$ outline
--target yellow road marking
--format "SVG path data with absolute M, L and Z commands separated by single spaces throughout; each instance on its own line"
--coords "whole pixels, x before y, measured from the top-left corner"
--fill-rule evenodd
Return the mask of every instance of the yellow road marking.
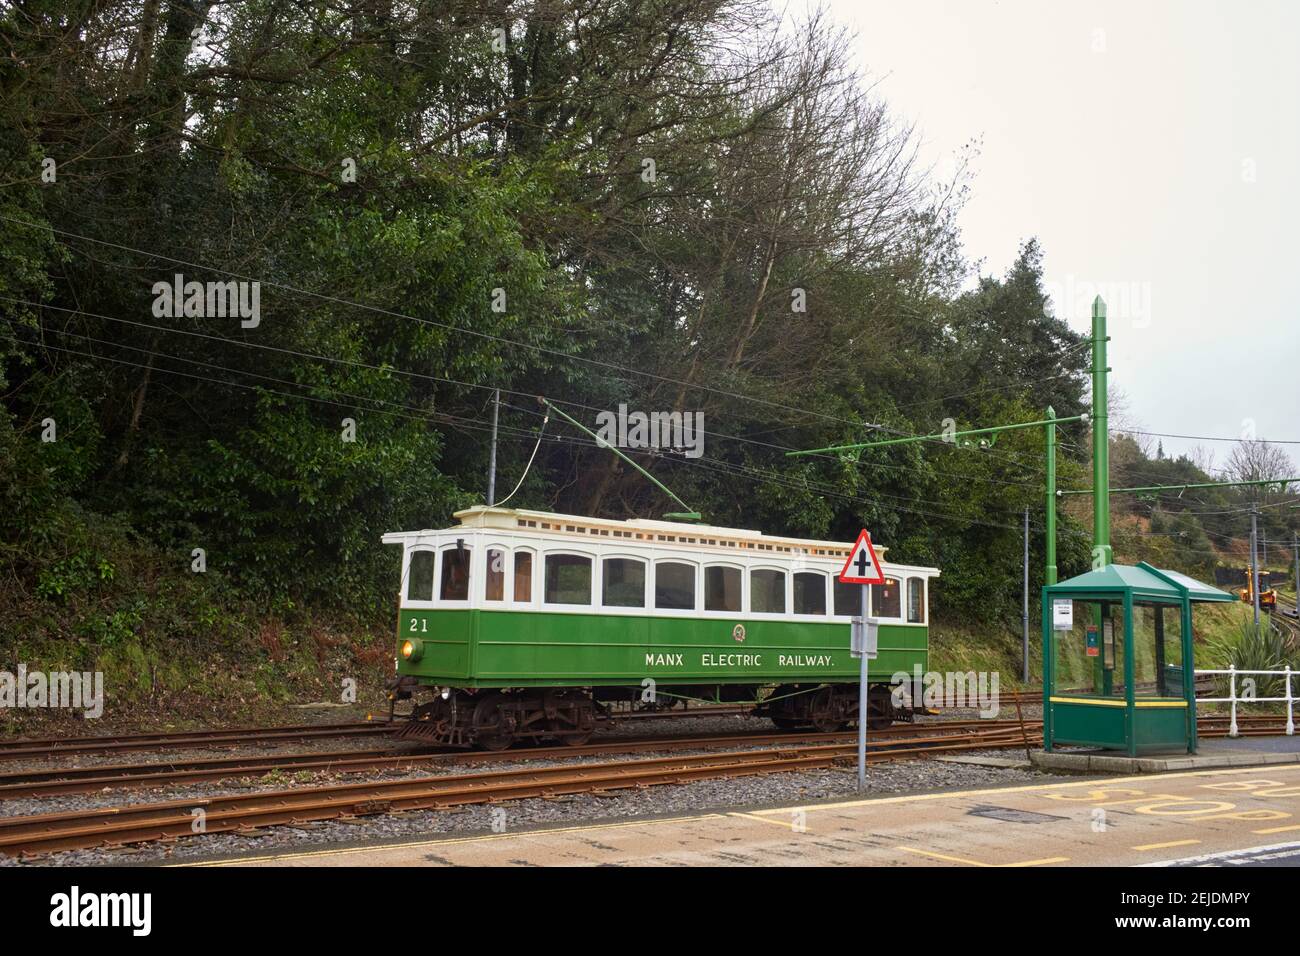
M 986 863 L 953 856 L 946 855 L 916 848 L 901 846 L 897 846 L 895 849 L 905 852 L 924 856 L 950 862 L 954 862 L 977 867 L 992 867 L 993 864 Z
M 938 853 L 913 847 L 897 846 L 896 850 L 934 858 L 945 861 L 986 868 L 1009 867 L 1023 867 L 1038 866 L 1069 861 L 1069 857 L 1056 857 L 1002 864 L 987 863 Z
M 1300 830 L 1300 824 L 1260 829 L 1250 831 L 1254 834 L 1263 835 Z
M 1133 846 L 1132 849 L 1136 851 L 1146 851 L 1197 844 L 1203 842 L 1198 839 L 1186 839 L 1184 840 L 1173 841 Z
M 1036 860 L 1026 861 L 1004 864 L 1000 864 L 1000 866 L 1013 868 L 1046 865 L 1064 862 L 1068 862 L 1069 857 L 1055 857 Z

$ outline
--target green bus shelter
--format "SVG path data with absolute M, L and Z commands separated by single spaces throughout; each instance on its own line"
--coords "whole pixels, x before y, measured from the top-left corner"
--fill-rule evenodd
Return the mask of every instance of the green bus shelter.
M 1193 655 L 1192 604 L 1234 601 L 1234 596 L 1179 573 L 1140 563 L 1135 566 L 1113 564 L 1043 588 L 1044 749 L 1050 752 L 1057 743 L 1123 750 L 1133 757 L 1141 751 L 1183 749 L 1194 754 L 1197 747 Z

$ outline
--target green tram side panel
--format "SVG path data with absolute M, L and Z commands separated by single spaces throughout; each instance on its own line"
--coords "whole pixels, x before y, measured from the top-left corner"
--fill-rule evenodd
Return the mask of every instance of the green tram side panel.
M 398 673 L 412 675 L 430 683 L 482 687 L 636 685 L 648 676 L 666 684 L 759 683 L 857 681 L 860 663 L 850 654 L 848 623 L 810 620 L 771 621 L 717 618 L 686 618 L 468 609 L 464 610 L 402 610 L 399 619 L 399 640 L 418 636 L 425 644 L 420 661 L 399 661 Z M 870 665 L 870 679 L 887 682 L 897 672 L 925 671 L 928 663 L 928 629 L 925 625 L 879 625 L 879 655 Z M 744 624 L 744 641 L 734 640 L 735 624 Z

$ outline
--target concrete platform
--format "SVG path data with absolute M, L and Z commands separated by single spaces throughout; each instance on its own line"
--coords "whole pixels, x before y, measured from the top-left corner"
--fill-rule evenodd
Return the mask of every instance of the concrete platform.
M 792 806 L 703 810 L 682 816 L 618 819 L 475 834 L 434 834 L 378 844 L 320 847 L 224 861 L 220 865 L 301 866 L 810 866 L 819 865 L 892 866 L 1021 867 L 1154 864 L 1231 865 L 1248 856 L 1263 865 L 1291 865 L 1300 839 L 1300 765 L 1265 770 L 1237 768 L 1104 779 L 1092 778 L 996 788 L 818 802 Z
M 1037 768 L 1058 772 L 1095 773 L 1157 773 L 1225 767 L 1269 766 L 1284 764 L 1300 764 L 1300 735 L 1292 736 L 1261 736 L 1230 738 L 1212 738 L 1199 741 L 1198 753 L 1147 753 L 1132 757 L 1110 750 L 1031 751 L 1032 762 Z

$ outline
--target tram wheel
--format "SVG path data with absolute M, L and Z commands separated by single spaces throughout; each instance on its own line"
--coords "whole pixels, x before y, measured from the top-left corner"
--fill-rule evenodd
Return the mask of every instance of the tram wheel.
M 811 707 L 811 716 L 813 728 L 822 733 L 833 733 L 841 730 L 846 727 L 848 722 L 843 716 L 841 707 L 836 695 L 835 688 L 828 686 L 817 691 L 813 696 Z
M 515 741 L 514 729 L 507 725 L 512 723 L 504 706 L 510 700 L 505 694 L 494 692 L 481 699 L 475 707 L 472 720 L 476 743 L 489 751 L 501 751 L 509 748 Z

